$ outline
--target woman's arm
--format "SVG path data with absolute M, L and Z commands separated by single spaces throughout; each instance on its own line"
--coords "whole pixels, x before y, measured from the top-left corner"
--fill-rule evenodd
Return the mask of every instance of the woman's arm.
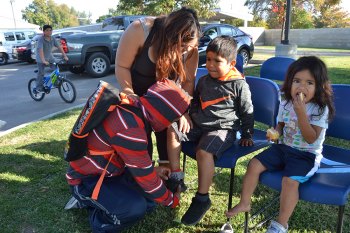
M 145 40 L 144 36 L 144 32 L 140 21 L 136 20 L 129 26 L 121 36 L 116 54 L 115 69 L 115 75 L 119 84 L 120 84 L 122 91 L 126 94 L 134 94 L 132 86 L 131 71 L 131 67 L 139 50 L 143 45 Z
M 194 89 L 195 85 L 195 81 L 198 64 L 198 50 L 199 49 L 195 48 L 190 52 L 192 53 L 188 55 L 185 61 L 185 68 L 186 76 L 186 80 L 183 84 L 182 82 L 182 87 L 189 95 L 193 96 Z

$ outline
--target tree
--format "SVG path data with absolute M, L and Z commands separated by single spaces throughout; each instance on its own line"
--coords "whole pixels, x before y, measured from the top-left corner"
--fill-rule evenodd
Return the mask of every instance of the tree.
M 208 18 L 214 15 L 213 9 L 215 9 L 217 5 L 218 0 L 120 0 L 115 10 L 110 9 L 108 14 L 100 17 L 97 21 L 100 22 L 104 19 L 111 16 L 116 15 L 151 15 L 156 16 L 168 14 L 173 11 L 178 9 L 182 6 L 186 6 L 196 10 L 199 17 L 202 18 Z
M 45 24 L 50 24 L 56 29 L 74 26 L 79 26 L 80 22 L 78 19 L 81 14 L 87 14 L 84 12 L 82 13 L 77 11 L 73 8 L 69 8 L 66 4 L 62 4 L 58 5 L 52 0 L 33 0 L 33 2 L 26 7 L 25 10 L 22 10 L 22 18 L 30 23 L 36 24 L 41 26 Z
M 339 6 L 341 0 L 293 0 L 292 9 L 291 28 L 303 28 L 326 27 L 349 27 L 350 21 L 349 14 L 343 11 Z M 267 24 L 268 28 L 282 28 L 283 23 L 280 23 L 280 15 L 285 14 L 285 11 L 281 12 L 281 4 L 285 4 L 287 0 L 246 0 L 246 4 L 252 12 L 254 16 L 254 20 L 265 20 Z

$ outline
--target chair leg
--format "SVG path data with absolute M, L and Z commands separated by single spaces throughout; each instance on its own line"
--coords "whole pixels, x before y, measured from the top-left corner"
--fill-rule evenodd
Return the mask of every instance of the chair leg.
M 339 206 L 338 218 L 337 229 L 337 233 L 342 233 L 343 223 L 344 214 L 345 206 L 343 205 L 344 206 Z
M 244 229 L 244 233 L 248 233 L 249 227 L 248 228 L 249 218 L 249 212 L 245 212 L 245 216 Z
M 185 174 L 185 170 L 186 158 L 186 154 L 183 153 L 183 169 L 182 169 L 184 174 Z
M 234 181 L 234 177 L 235 169 L 233 168 L 231 168 L 230 182 L 229 193 L 228 208 L 228 210 L 232 208 L 232 202 Z

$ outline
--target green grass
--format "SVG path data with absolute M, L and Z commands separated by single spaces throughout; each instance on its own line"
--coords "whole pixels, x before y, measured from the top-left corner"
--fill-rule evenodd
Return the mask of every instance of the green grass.
M 75 110 L 66 113 L 49 120 L 35 123 L 0 138 L 0 188 L 1 192 L 0 199 L 1 206 L 0 217 L 1 233 L 19 232 L 62 233 L 70 232 L 83 233 L 90 232 L 86 210 L 75 210 L 65 211 L 63 207 L 69 198 L 69 190 L 64 177 L 67 165 L 63 158 L 63 150 L 67 137 L 79 111 Z M 213 204 L 212 207 L 199 224 L 193 227 L 187 227 L 176 222 L 186 211 L 196 190 L 197 184 L 197 173 L 195 161 L 188 158 L 186 174 L 186 179 L 189 189 L 181 198 L 181 206 L 175 210 L 159 206 L 154 212 L 148 214 L 145 219 L 126 232 L 133 233 L 166 232 L 172 233 L 181 232 L 217 232 L 226 219 L 223 214 L 226 209 L 230 174 L 228 169 L 223 169 L 215 176 L 213 185 L 210 191 Z M 336 208 L 331 206 L 313 204 L 300 201 L 290 221 L 291 232 L 334 232 L 336 221 Z M 253 212 L 263 205 L 277 193 L 259 185 L 253 197 Z M 240 160 L 236 168 L 235 190 L 240 190 L 242 179 L 248 162 L 252 155 Z M 231 221 L 237 232 L 242 232 L 241 224 L 244 220 L 244 215 L 240 214 Z M 344 232 L 350 232 L 349 207 L 347 204 L 344 226 Z M 233 203 L 237 203 L 239 199 L 239 194 L 235 192 Z M 264 232 L 264 227 L 253 232 Z M 335 144 L 340 144 L 335 139 Z M 344 143 L 349 146 L 349 141 Z
M 45 121 L 34 123 L 0 138 L 0 201 L 1 205 L 0 218 L 0 233 L 22 232 L 29 233 L 66 233 L 70 232 L 81 233 L 91 232 L 88 222 L 88 215 L 86 210 L 75 210 L 65 211 L 63 208 L 70 196 L 68 186 L 65 180 L 65 175 L 67 164 L 63 159 L 63 151 L 69 132 L 80 110 L 74 110 Z M 186 181 L 190 189 L 181 196 L 181 206 L 175 210 L 159 206 L 154 212 L 148 214 L 146 218 L 126 232 L 131 233 L 144 233 L 155 232 L 174 233 L 187 232 L 191 233 L 208 232 L 218 232 L 220 228 L 226 221 L 224 214 L 227 204 L 230 171 L 226 169 L 220 170 L 216 176 L 210 192 L 213 205 L 200 223 L 193 227 L 188 227 L 180 224 L 176 221 L 185 213 L 197 188 L 197 168 L 194 160 L 188 159 L 186 171 Z M 331 206 L 314 204 L 300 201 L 290 221 L 290 232 L 335 232 L 336 228 L 337 208 Z M 333 83 L 345 83 L 350 84 L 350 72 L 349 68 L 350 58 L 346 57 L 322 57 L 328 66 L 331 79 Z M 253 197 L 252 213 L 262 206 L 277 193 L 259 185 Z M 248 161 L 254 154 L 240 160 L 236 167 L 235 188 L 238 192 L 234 194 L 233 205 L 239 201 L 239 192 Z M 244 220 L 244 215 L 240 214 L 231 220 L 236 232 L 243 232 L 241 225 Z M 350 232 L 349 205 L 345 209 L 344 232 Z M 334 139 L 326 139 L 332 144 L 349 148 L 350 142 Z M 246 69 L 245 74 L 259 76 L 259 67 Z M 253 232 L 263 232 L 267 228 L 263 227 Z
M 350 56 L 320 56 L 320 57 L 326 64 L 328 69 L 329 77 L 332 83 L 335 84 L 350 84 Z M 246 76 L 259 76 L 260 74 L 260 66 L 254 66 L 256 67 L 246 68 L 244 72 Z M 275 55 L 271 54 L 263 54 L 259 53 L 261 54 L 254 54 L 253 60 L 265 60 Z

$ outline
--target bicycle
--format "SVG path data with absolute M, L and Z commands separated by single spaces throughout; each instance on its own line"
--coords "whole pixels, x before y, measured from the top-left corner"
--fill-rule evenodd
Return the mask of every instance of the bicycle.
M 72 103 L 75 101 L 76 97 L 76 91 L 75 87 L 71 81 L 67 79 L 65 74 L 61 74 L 59 68 L 59 64 L 63 64 L 64 59 L 54 63 L 50 63 L 50 65 L 54 65 L 55 69 L 48 75 L 43 76 L 43 81 L 44 91 L 37 91 L 36 88 L 36 78 L 33 78 L 29 80 L 28 85 L 28 90 L 31 97 L 32 98 L 36 101 L 41 101 L 45 96 L 45 94 L 49 94 L 50 93 L 52 89 L 58 88 L 59 92 L 60 95 L 63 100 L 68 103 Z M 38 73 L 38 69 L 33 72 Z

